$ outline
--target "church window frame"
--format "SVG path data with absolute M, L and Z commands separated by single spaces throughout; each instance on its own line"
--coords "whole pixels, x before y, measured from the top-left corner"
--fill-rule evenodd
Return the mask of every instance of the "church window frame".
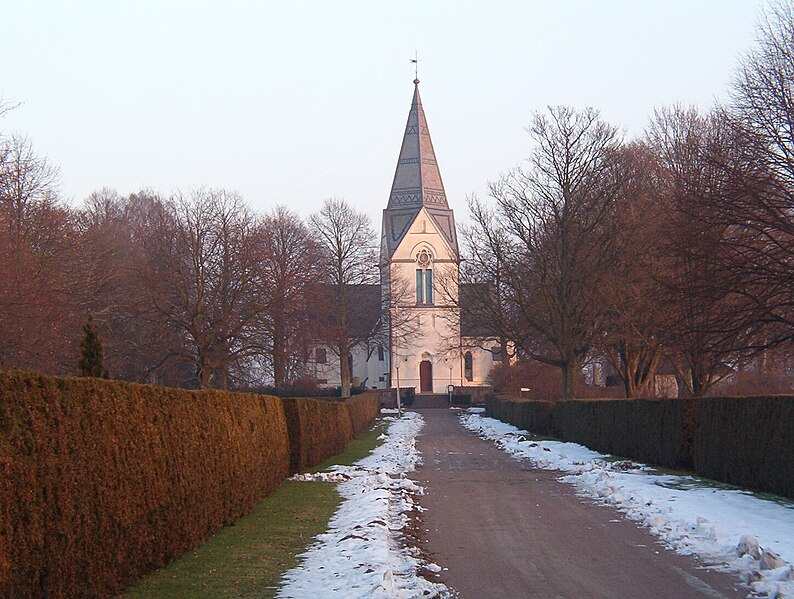
M 433 281 L 433 255 L 428 249 L 421 249 L 416 255 L 416 304 L 431 305 L 434 303 Z
M 471 351 L 467 351 L 464 355 L 464 377 L 468 383 L 473 381 L 473 355 Z

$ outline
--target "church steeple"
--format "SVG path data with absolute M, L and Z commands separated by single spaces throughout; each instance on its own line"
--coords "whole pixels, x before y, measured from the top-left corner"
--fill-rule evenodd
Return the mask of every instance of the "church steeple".
M 413 206 L 433 206 L 448 207 L 447 201 L 442 181 L 419 92 L 419 79 L 414 79 L 415 88 L 398 162 L 396 169 L 388 204 L 388 209 Z
M 448 204 L 419 91 L 419 79 L 414 79 L 414 91 L 395 174 L 386 210 L 384 210 L 383 247 L 384 258 L 390 258 L 420 211 L 425 208 L 452 251 L 457 256 L 458 250 L 453 213 Z

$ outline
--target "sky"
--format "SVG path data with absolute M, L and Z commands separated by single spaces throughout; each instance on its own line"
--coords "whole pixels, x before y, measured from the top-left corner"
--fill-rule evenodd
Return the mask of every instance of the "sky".
M 731 78 L 741 57 L 751 48 L 764 0 L 697 0 L 355 1 L 247 2 L 165 1 L 3 1 L 0 10 L 4 24 L 0 44 L 0 98 L 20 105 L 0 120 L 0 133 L 26 135 L 38 152 L 60 168 L 60 190 L 65 201 L 78 206 L 92 191 L 109 186 L 123 195 L 146 187 L 164 194 L 201 187 L 220 187 L 236 190 L 261 213 L 283 203 L 305 217 L 319 209 L 324 199 L 338 196 L 370 215 L 377 231 L 387 202 L 413 91 L 414 67 L 410 61 L 418 51 L 420 89 L 447 196 L 459 222 L 465 221 L 467 195 L 488 196 L 488 183 L 527 158 L 532 148 L 526 129 L 534 112 L 556 104 L 599 108 L 604 119 L 622 128 L 628 138 L 642 135 L 654 108 L 678 102 L 707 109 L 729 95 Z

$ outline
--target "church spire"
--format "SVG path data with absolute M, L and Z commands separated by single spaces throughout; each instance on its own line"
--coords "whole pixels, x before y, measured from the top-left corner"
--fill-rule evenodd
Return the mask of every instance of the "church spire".
M 419 92 L 419 79 L 414 79 L 415 88 L 398 162 L 388 203 L 388 209 L 428 206 L 448 208 L 447 200 Z
M 415 88 L 400 153 L 390 194 L 387 207 L 384 211 L 382 245 L 382 257 L 390 259 L 407 234 L 409 228 L 421 211 L 425 211 L 433 222 L 453 254 L 457 256 L 458 250 L 453 211 L 449 207 L 429 131 L 419 92 L 419 81 L 417 77 L 414 81 Z

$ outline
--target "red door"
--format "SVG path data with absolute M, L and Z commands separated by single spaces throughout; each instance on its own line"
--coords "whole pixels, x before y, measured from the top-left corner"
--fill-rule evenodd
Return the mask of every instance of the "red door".
M 432 392 L 433 388 L 432 369 L 432 364 L 429 360 L 420 361 L 420 392 Z

